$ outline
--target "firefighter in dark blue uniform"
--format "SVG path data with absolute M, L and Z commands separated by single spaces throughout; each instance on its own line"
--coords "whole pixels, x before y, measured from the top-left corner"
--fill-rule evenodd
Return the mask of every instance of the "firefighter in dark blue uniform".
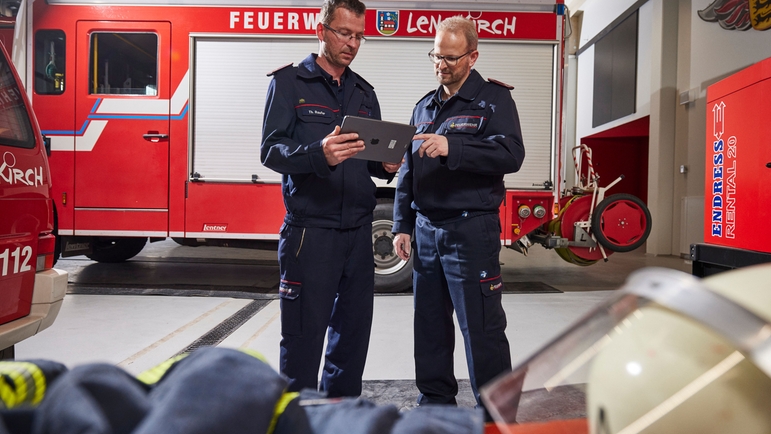
M 479 404 L 478 389 L 500 373 L 511 369 L 510 348 L 505 334 L 506 318 L 501 303 L 502 283 L 499 261 L 501 227 L 498 212 L 505 193 L 503 175 L 518 171 L 524 158 L 524 149 L 516 106 L 506 84 L 485 81 L 473 67 L 477 57 L 477 35 L 473 21 L 454 16 L 438 25 L 434 48 L 429 54 L 441 86 L 416 103 L 411 122 L 419 128 L 399 174 L 394 215 L 394 246 L 400 258 L 407 260 L 412 252 L 414 258 L 415 338 L 416 383 L 420 392 L 418 403 L 455 404 L 458 389 L 453 367 L 454 329 L 452 315 L 455 310 L 464 340 L 472 388 Z M 414 230 L 415 238 L 414 253 L 409 243 Z
M 282 174 L 283 196 L 287 212 L 280 233 L 279 250 L 282 339 L 280 357 L 280 371 L 289 379 L 289 390 L 316 389 L 325 332 L 329 335 L 320 388 L 330 396 L 358 396 L 361 392 L 363 370 L 368 349 L 373 309 L 374 275 L 371 235 L 376 188 L 370 176 L 392 179 L 399 166 L 350 158 L 365 147 L 356 134 L 339 134 L 339 127 L 345 114 L 380 119 L 380 107 L 372 86 L 348 68 L 363 41 L 365 5 L 357 0 L 325 0 L 316 30 L 319 41 L 319 55 L 311 54 L 296 67 L 285 67 L 273 72 L 267 95 L 260 159 L 264 165 Z

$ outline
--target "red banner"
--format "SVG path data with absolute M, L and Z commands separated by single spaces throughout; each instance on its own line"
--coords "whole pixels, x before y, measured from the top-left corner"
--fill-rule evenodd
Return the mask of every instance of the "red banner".
M 480 39 L 538 40 L 557 40 L 557 14 L 542 12 L 460 11 L 416 10 L 378 10 L 372 9 L 367 11 L 366 20 L 366 36 L 431 38 L 435 35 L 436 27 L 442 20 L 452 16 L 461 15 L 475 21 Z M 306 35 L 313 34 L 319 19 L 319 9 L 305 8 L 262 8 L 256 9 L 227 10 L 228 31 L 252 33 Z
M 429 38 L 435 36 L 436 27 L 443 20 L 450 17 L 459 15 L 473 20 L 477 25 L 477 31 L 480 39 L 516 39 L 539 40 L 557 40 L 557 15 L 553 13 L 515 12 L 500 12 L 417 10 L 367 10 L 366 36 L 424 37 Z

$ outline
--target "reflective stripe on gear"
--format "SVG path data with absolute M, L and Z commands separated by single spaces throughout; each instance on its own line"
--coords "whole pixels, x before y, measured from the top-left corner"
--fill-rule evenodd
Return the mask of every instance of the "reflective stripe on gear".
M 290 402 L 299 397 L 299 392 L 285 392 L 279 400 L 277 401 L 273 416 L 267 434 L 273 434 L 279 419 L 286 409 Z
M 0 401 L 0 408 L 4 408 L 9 409 L 22 406 L 34 406 L 38 405 L 45 395 L 46 389 L 46 379 L 44 373 L 39 367 L 32 363 L 24 362 L 0 362 Z
M 151 386 L 159 382 L 160 380 L 174 364 L 188 356 L 190 353 L 184 353 L 179 355 L 178 355 L 171 358 L 154 367 L 142 372 L 135 377 L 140 381 Z
M 152 368 L 149 369 L 137 375 L 137 379 L 147 385 L 152 386 L 159 382 L 174 364 L 188 356 L 191 353 L 184 353 L 173 357 Z M 247 348 L 239 348 L 238 350 L 255 358 L 269 365 L 267 359 L 260 353 L 254 350 Z

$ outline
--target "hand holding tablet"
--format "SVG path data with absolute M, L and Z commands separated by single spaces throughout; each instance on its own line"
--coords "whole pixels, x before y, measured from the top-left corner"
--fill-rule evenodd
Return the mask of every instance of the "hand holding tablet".
M 341 128 L 341 134 L 354 132 L 359 134 L 359 139 L 364 141 L 365 148 L 354 156 L 352 158 L 391 163 L 400 163 L 407 148 L 416 132 L 416 126 L 361 117 L 345 116 Z

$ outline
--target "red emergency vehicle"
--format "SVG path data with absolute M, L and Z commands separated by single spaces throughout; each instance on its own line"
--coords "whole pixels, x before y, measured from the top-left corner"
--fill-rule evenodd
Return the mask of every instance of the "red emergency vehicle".
M 15 18 L 13 17 L 0 16 L 0 43 L 2 43 L 5 49 L 10 52 L 13 42 L 15 22 Z
M 31 53 L 27 53 L 28 88 L 44 134 L 52 140 L 52 171 L 63 257 L 83 253 L 98 261 L 123 261 L 137 254 L 147 242 L 171 237 L 182 244 L 275 248 L 284 212 L 279 175 L 263 167 L 258 158 L 268 72 L 318 50 L 315 28 L 319 18 L 319 2 L 275 0 L 269 6 L 246 0 L 231 0 L 224 4 L 192 0 L 162 1 L 47 0 L 34 2 L 25 12 Z M 564 0 L 513 0 L 505 3 L 450 2 L 431 10 L 404 9 L 400 0 L 381 3 L 367 10 L 366 42 L 351 67 L 375 87 L 385 120 L 407 122 L 416 101 L 437 85 L 427 54 L 432 48 L 436 25 L 444 18 L 459 14 L 477 21 L 481 54 L 475 67 L 487 77 L 511 84 L 520 115 L 527 156 L 521 171 L 504 177 L 508 192 L 501 210 L 503 245 L 524 250 L 532 243 L 593 254 L 581 266 L 596 260 L 598 246 L 594 237 L 582 242 L 571 230 L 580 219 L 587 220 L 597 200 L 561 230 L 571 234 L 552 233 L 547 224 L 558 216 L 561 180 L 561 106 Z M 411 266 L 393 253 L 391 227 L 394 183 L 380 185 L 372 239 L 378 291 L 400 290 L 411 285 Z
M 53 268 L 55 245 L 53 204 L 51 198 L 51 179 L 44 142 L 30 104 L 4 46 L 0 43 L 0 359 L 14 359 L 14 345 L 22 340 L 34 335 L 51 325 L 57 316 L 65 296 L 68 273 Z

